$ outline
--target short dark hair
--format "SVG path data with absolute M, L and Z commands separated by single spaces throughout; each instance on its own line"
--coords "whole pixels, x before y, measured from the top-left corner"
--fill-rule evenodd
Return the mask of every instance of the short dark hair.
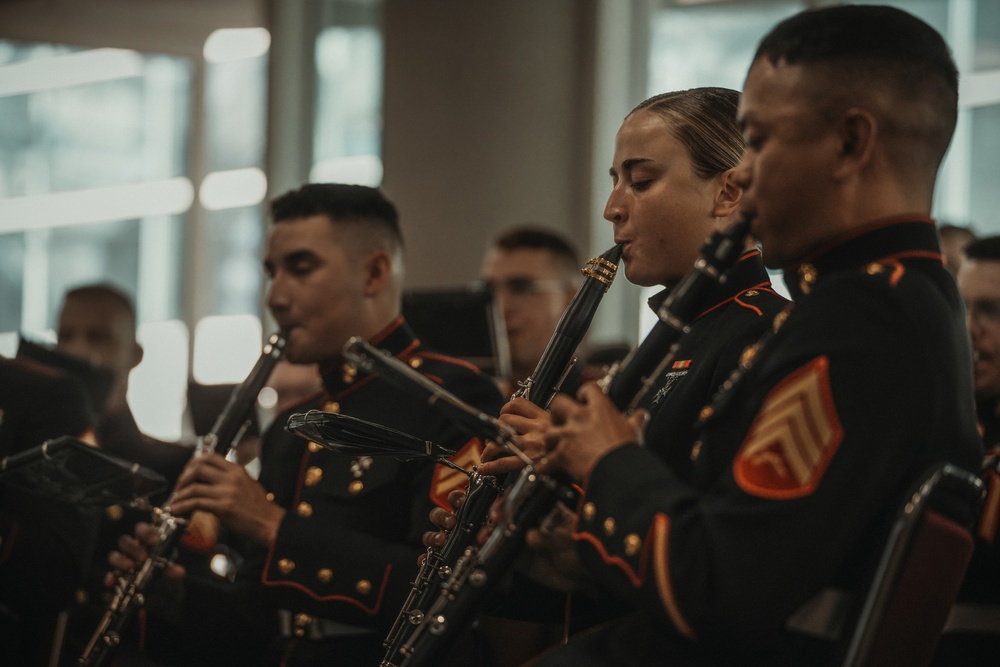
M 935 29 L 917 17 L 895 7 L 868 5 L 840 5 L 803 11 L 781 22 L 766 35 L 760 43 L 753 59 L 767 58 L 774 66 L 780 63 L 824 66 L 848 85 L 890 95 L 888 118 L 881 118 L 883 131 L 897 137 L 897 165 L 907 167 L 913 150 L 921 151 L 921 163 L 937 168 L 950 142 L 957 118 L 958 72 L 946 42 Z
M 507 228 L 499 233 L 492 241 L 491 246 L 498 249 L 509 252 L 520 249 L 537 249 L 549 251 L 555 260 L 564 270 L 575 274 L 581 267 L 579 256 L 577 252 L 568 240 L 558 233 L 535 224 L 524 224 Z
M 971 242 L 963 248 L 963 253 L 966 259 L 977 261 L 1000 261 L 1000 235 L 995 235 L 978 239 Z
M 746 148 L 744 136 L 737 122 L 737 112 L 740 93 L 734 90 L 715 87 L 703 87 L 686 90 L 664 93 L 652 97 L 639 104 L 630 112 L 629 116 L 641 110 L 655 112 L 664 118 L 673 134 L 687 148 L 695 173 L 704 179 L 709 179 L 734 167 L 739 163 Z
M 395 248 L 402 249 L 403 243 L 396 207 L 379 189 L 361 185 L 332 183 L 311 183 L 290 191 L 274 199 L 270 204 L 271 219 L 275 223 L 318 215 L 326 215 L 336 224 L 364 223 L 366 228 L 371 229 L 373 224 L 385 239 Z
M 115 302 L 127 315 L 134 327 L 136 322 L 136 311 L 132 298 L 122 290 L 108 283 L 94 283 L 78 286 L 66 291 L 63 297 L 63 303 L 76 298 L 99 298 Z

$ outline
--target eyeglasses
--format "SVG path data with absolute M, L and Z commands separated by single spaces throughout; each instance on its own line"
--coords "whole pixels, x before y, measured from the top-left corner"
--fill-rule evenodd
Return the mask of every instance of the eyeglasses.
M 992 328 L 1000 326 L 1000 300 L 975 300 L 966 303 L 966 306 L 970 322 L 985 328 Z
M 480 288 L 489 291 L 496 296 L 503 295 L 509 298 L 526 298 L 536 294 L 560 291 L 567 288 L 566 282 L 556 279 L 542 279 L 522 278 L 514 277 L 501 282 L 483 281 L 477 283 Z

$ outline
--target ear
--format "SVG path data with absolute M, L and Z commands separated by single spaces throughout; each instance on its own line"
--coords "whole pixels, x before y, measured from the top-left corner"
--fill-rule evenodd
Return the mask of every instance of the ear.
M 863 108 L 855 107 L 847 110 L 841 119 L 839 126 L 840 151 L 838 164 L 833 175 L 842 178 L 862 170 L 872 161 L 878 137 L 878 121 L 871 112 Z
M 364 260 L 362 267 L 365 275 L 364 292 L 366 296 L 374 296 L 382 292 L 391 281 L 393 264 L 391 256 L 384 250 L 374 250 Z
M 735 167 L 716 176 L 713 180 L 717 188 L 717 192 L 713 203 L 712 216 L 718 218 L 724 218 L 734 213 L 738 210 L 743 191 L 742 187 L 736 184 L 734 179 Z

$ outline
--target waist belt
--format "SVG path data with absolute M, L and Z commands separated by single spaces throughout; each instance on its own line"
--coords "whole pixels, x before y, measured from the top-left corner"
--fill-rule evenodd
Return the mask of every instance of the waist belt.
M 989 604 L 956 603 L 952 608 L 947 619 L 943 633 L 958 632 L 971 632 L 995 634 L 1000 634 L 1000 606 Z
M 355 626 L 324 618 L 318 617 L 304 613 L 296 613 L 286 610 L 278 610 L 279 630 L 282 636 L 288 638 L 293 637 L 314 640 L 320 640 L 332 638 L 364 635 L 375 633 L 372 629 Z

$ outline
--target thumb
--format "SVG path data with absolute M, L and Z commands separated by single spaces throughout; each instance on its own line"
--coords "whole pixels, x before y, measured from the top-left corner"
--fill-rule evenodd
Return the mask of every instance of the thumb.
M 645 428 L 650 419 L 650 413 L 644 409 L 639 409 L 631 413 L 626 419 L 635 432 L 639 443 L 644 445 L 644 434 Z

